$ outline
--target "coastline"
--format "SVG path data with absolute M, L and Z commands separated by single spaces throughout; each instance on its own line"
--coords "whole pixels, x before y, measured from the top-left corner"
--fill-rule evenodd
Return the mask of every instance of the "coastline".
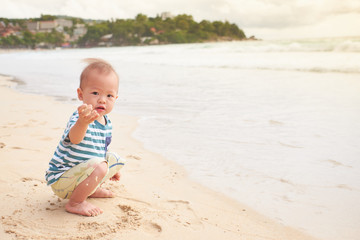
M 104 209 L 103 215 L 91 218 L 65 213 L 64 206 L 67 201 L 58 199 L 44 181 L 44 174 L 51 156 L 59 140 L 69 116 L 74 110 L 74 106 L 45 96 L 20 93 L 12 89 L 17 83 L 11 81 L 11 77 L 0 75 L 0 97 L 3 101 L 5 117 L 1 118 L 0 153 L 1 163 L 0 186 L 3 190 L 0 196 L 1 221 L 0 232 L 0 239 L 45 239 L 51 235 L 53 239 L 115 239 L 119 238 L 134 239 L 251 239 L 297 240 L 316 239 L 297 230 L 275 222 L 240 203 L 190 180 L 182 167 L 158 154 L 144 149 L 143 144 L 130 136 L 137 126 L 137 118 L 110 113 L 114 128 L 111 149 L 129 160 L 122 171 L 122 177 L 119 183 L 106 183 L 118 196 L 111 199 L 91 199 L 90 201 Z

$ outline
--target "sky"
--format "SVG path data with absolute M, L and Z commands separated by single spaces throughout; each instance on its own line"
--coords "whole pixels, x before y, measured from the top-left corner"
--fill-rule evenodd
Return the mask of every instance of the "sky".
M 360 36 L 360 0 L 127 0 L 8 0 L 0 0 L 0 17 L 11 18 L 23 18 L 38 17 L 42 14 L 63 15 L 85 18 L 109 20 L 113 19 L 134 18 L 139 12 L 151 18 L 163 12 L 169 12 L 174 15 L 183 14 L 191 14 L 197 22 L 204 19 L 213 21 L 218 20 L 237 24 L 245 33 L 249 37 L 253 35 L 261 39 L 291 39 L 308 38 L 331 37 Z

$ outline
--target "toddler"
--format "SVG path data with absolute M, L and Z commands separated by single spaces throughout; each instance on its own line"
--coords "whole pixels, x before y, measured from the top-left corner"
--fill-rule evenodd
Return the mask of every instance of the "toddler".
M 77 90 L 78 97 L 83 103 L 71 116 L 63 135 L 51 160 L 45 177 L 48 185 L 50 185 L 55 194 L 61 198 L 70 199 L 65 207 L 68 212 L 88 216 L 96 216 L 102 213 L 102 209 L 93 205 L 86 201 L 87 197 L 102 198 L 113 197 L 113 193 L 109 190 L 101 188 L 101 184 L 108 179 L 115 181 L 120 181 L 120 169 L 124 165 L 124 161 L 116 153 L 108 152 L 107 149 L 111 141 L 111 136 L 112 126 L 107 114 L 111 112 L 118 95 L 119 80 L 117 74 L 110 64 L 100 59 L 87 59 L 89 64 L 83 71 L 80 78 L 80 86 Z

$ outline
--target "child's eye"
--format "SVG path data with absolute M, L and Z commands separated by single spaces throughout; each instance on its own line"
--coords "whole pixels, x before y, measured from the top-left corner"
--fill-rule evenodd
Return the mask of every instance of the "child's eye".
M 112 98 L 113 96 L 114 95 L 108 94 L 107 97 Z
M 91 94 L 96 95 L 100 94 L 97 92 L 92 92 Z

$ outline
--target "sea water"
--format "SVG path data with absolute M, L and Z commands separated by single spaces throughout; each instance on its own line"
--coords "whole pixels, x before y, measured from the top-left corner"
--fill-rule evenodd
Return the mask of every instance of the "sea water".
M 330 240 L 354 240 L 360 237 L 360 38 L 336 38 L 276 41 L 255 41 L 132 47 L 81 49 L 19 52 L 0 55 L 0 73 L 12 75 L 23 82 L 18 87 L 20 91 L 49 95 L 65 100 L 75 100 L 81 70 L 86 65 L 80 60 L 89 57 L 101 57 L 113 64 L 120 76 L 119 100 L 115 110 L 121 113 L 138 117 L 140 125 L 134 134 L 149 149 L 160 153 L 188 169 L 190 177 L 245 204 L 286 225 L 292 226 L 320 238 Z

